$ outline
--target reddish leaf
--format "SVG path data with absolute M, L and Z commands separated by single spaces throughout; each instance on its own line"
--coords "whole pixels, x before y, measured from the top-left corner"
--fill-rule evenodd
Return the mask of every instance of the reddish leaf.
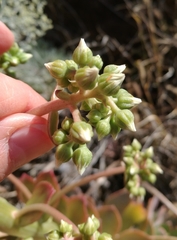
M 92 198 L 88 196 L 87 197 L 87 208 L 89 216 L 95 215 L 94 216 L 97 218 L 101 218 L 99 216 L 98 208 L 97 208 L 93 199 L 94 198 Z
M 142 231 L 135 229 L 131 229 L 127 230 L 116 236 L 117 237 L 113 239 L 115 240 L 152 240 L 151 237 Z
M 57 209 L 65 215 L 72 221 L 77 225 L 82 223 L 86 221 L 89 215 L 87 209 L 88 205 L 88 201 L 86 197 L 84 195 L 80 195 L 78 196 L 74 196 L 70 197 L 64 196 L 61 198 Z
M 122 222 L 120 214 L 117 209 L 114 205 L 105 205 L 101 207 L 100 206 L 99 211 L 101 222 L 101 232 L 105 232 L 111 234 L 113 236 L 119 232 L 121 228 L 122 224 Z
M 151 236 L 151 240 L 177 240 L 177 237 L 171 236 Z
M 26 204 L 27 205 L 31 205 L 37 203 L 48 203 L 51 197 L 55 191 L 55 190 L 51 184 L 47 182 L 43 181 L 41 182 L 40 182 L 36 185 L 32 196 Z M 18 220 L 18 226 L 25 226 L 34 222 L 38 220 L 44 214 L 40 211 L 33 211 L 30 213 L 25 214 L 20 218 Z
M 35 186 L 35 179 L 28 175 L 29 174 L 23 173 L 21 177 L 20 178 L 21 182 L 28 188 L 30 192 L 32 192 Z M 23 202 L 24 203 L 26 203 L 28 199 L 26 197 L 23 193 L 24 192 L 20 191 L 17 187 L 16 191 L 17 189 L 17 192 L 19 200 Z
M 129 204 L 131 200 L 130 200 L 128 191 L 126 189 L 122 189 L 122 190 L 117 191 L 110 195 L 109 196 L 105 201 L 105 204 L 108 205 L 112 205 L 116 206 L 121 215 L 122 215 L 122 213 L 127 205 Z
M 51 184 L 45 181 L 43 181 L 39 182 L 39 183 L 35 185 L 34 192 L 33 190 L 32 196 L 26 204 L 29 205 L 35 203 L 48 203 L 52 195 L 54 194 L 55 190 Z
M 46 172 L 41 172 L 38 176 L 36 180 L 36 184 L 42 181 L 46 181 L 50 183 L 53 187 L 55 190 L 59 190 L 60 188 L 59 189 L 59 184 L 55 175 L 53 171 L 50 171 Z

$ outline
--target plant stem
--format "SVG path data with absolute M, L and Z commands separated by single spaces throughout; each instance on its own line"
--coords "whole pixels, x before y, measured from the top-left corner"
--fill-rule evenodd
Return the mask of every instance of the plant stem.
M 27 200 L 31 198 L 32 194 L 26 186 L 16 177 L 12 174 L 8 175 L 7 177 L 20 191 L 21 192 L 24 194 Z
M 78 229 L 75 224 L 64 215 L 56 209 L 49 205 L 44 203 L 35 203 L 37 204 L 33 204 L 25 206 L 23 209 L 16 211 L 15 211 L 13 215 L 15 219 L 19 218 L 28 213 L 30 213 L 34 211 L 40 211 L 44 213 L 48 214 L 53 217 L 56 221 L 60 223 L 61 220 L 63 220 L 68 223 L 72 225 L 74 231 L 79 232 Z
M 114 168 L 109 168 L 105 170 L 92 175 L 87 176 L 83 178 L 82 178 L 76 182 L 72 184 L 66 186 L 62 189 L 59 191 L 58 191 L 53 195 L 52 200 L 50 204 L 52 205 L 58 199 L 65 194 L 69 192 L 75 188 L 78 187 L 82 186 L 90 182 L 91 181 L 95 180 L 101 177 L 106 177 L 111 176 L 116 174 L 120 174 L 124 173 L 125 169 L 125 167 L 121 166 Z
M 110 106 L 112 111 L 115 113 L 119 110 L 120 110 L 116 104 L 115 103 L 112 97 L 110 96 L 111 97 L 106 97 L 106 103 Z
M 73 106 L 70 106 L 69 108 L 73 118 L 74 122 L 78 122 L 82 120 L 80 112 L 77 107 Z
M 75 105 L 80 102 L 86 99 L 91 98 L 100 98 L 100 99 L 104 96 L 100 95 L 100 94 L 97 88 L 94 89 L 85 91 L 82 95 L 80 92 L 71 94 L 70 98 L 69 100 L 55 99 L 45 103 L 39 106 L 28 111 L 27 113 L 32 114 L 38 116 L 42 116 L 47 114 L 53 111 L 56 111 L 68 108 L 69 110 L 71 106 Z
M 62 109 L 69 108 L 70 102 L 65 100 L 57 99 L 53 100 L 52 100 L 41 105 L 28 111 L 27 113 L 32 114 L 38 116 L 42 116 L 47 114 L 53 111 L 57 111 Z
M 170 201 L 157 189 L 151 185 L 147 182 L 143 182 L 142 185 L 147 191 L 153 195 L 154 195 L 169 209 L 176 215 L 177 215 L 177 209 L 175 205 Z

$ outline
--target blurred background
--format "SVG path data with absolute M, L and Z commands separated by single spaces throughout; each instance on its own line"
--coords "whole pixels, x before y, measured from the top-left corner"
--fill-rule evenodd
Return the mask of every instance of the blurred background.
M 47 99 L 49 99 L 55 83 L 44 67 L 44 63 L 54 60 L 70 58 L 72 52 L 79 42 L 80 38 L 84 38 L 89 47 L 93 50 L 93 53 L 101 56 L 105 64 L 126 64 L 126 78 L 123 87 L 136 97 L 141 98 L 143 102 L 133 110 L 135 117 L 136 132 L 122 131 L 116 141 L 109 137 L 100 142 L 94 137 L 89 147 L 94 152 L 93 162 L 85 174 L 91 173 L 104 169 L 111 164 L 119 165 L 122 158 L 122 147 L 136 138 L 140 141 L 144 149 L 150 146 L 154 147 L 155 154 L 154 159 L 163 169 L 164 173 L 158 177 L 156 187 L 172 201 L 177 201 L 177 83 L 177 0 L 97 0 L 93 1 L 87 0 L 82 1 L 73 0 L 0 0 L 0 18 L 14 32 L 18 45 L 34 55 L 27 64 L 19 66 L 17 73 L 18 78 L 26 82 Z M 84 191 L 89 191 L 96 199 L 103 198 L 108 194 L 123 187 L 123 176 L 113 176 L 92 186 L 86 186 Z M 54 169 L 54 151 L 52 151 L 22 167 L 15 174 L 19 176 L 25 171 L 34 176 L 43 169 Z M 61 184 L 65 184 L 79 177 L 69 163 L 55 170 Z

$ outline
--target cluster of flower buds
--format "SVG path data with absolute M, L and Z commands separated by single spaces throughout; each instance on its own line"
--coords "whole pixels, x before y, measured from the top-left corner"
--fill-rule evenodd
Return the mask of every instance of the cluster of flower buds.
M 93 135 L 93 133 L 91 125 L 83 121 L 75 122 L 74 122 L 72 118 L 65 117 L 61 124 L 61 128 L 55 131 L 52 137 L 53 138 L 53 142 L 57 145 L 55 156 L 56 156 L 56 165 L 60 165 L 61 163 L 69 161 L 72 158 L 80 174 L 84 174 L 83 173 L 91 161 L 92 157 L 92 153 L 88 148 L 86 144 L 86 143 L 90 142 L 91 138 Z
M 141 185 L 141 181 L 147 181 L 151 183 L 155 183 L 156 179 L 156 174 L 162 173 L 163 172 L 159 165 L 155 163 L 152 159 L 154 152 L 153 154 L 153 149 L 154 148 L 150 147 L 143 151 L 141 151 L 142 146 L 141 145 L 138 140 L 134 139 L 131 145 L 127 145 L 123 147 L 124 151 L 124 154 L 123 161 L 125 164 L 126 169 L 125 172 L 125 184 L 131 195 L 136 197 L 139 196 L 143 198 L 145 195 L 145 190 Z
M 6 74 L 14 76 L 15 73 L 13 69 L 9 68 L 12 67 L 17 66 L 17 65 L 25 63 L 32 57 L 32 55 L 28 53 L 25 53 L 23 49 L 19 48 L 18 44 L 17 43 L 13 43 L 15 44 L 10 48 L 10 50 L 6 52 L 2 55 L 0 57 L 0 68 L 2 68 Z
M 46 239 L 49 240 L 53 240 L 74 239 L 80 240 L 84 239 L 91 240 L 112 240 L 112 238 L 110 234 L 104 233 L 100 233 L 98 230 L 98 229 L 100 225 L 99 221 L 93 214 L 92 216 L 88 218 L 86 222 L 82 224 L 79 224 L 78 227 L 79 233 L 75 233 L 73 229 L 72 225 L 69 224 L 62 220 L 59 226 L 58 230 L 55 230 L 47 234 L 46 235 Z
M 83 173 L 91 160 L 91 154 L 86 145 L 91 139 L 93 135 L 92 128 L 95 128 L 99 140 L 110 134 L 115 140 L 121 129 L 127 129 L 132 131 L 136 131 L 134 123 L 134 117 L 130 109 L 142 101 L 138 98 L 134 97 L 124 89 L 121 89 L 121 85 L 125 78 L 125 74 L 123 72 L 125 69 L 125 65 L 117 65 L 111 64 L 104 67 L 101 74 L 100 71 L 103 66 L 103 61 L 99 55 L 94 56 L 91 50 L 82 38 L 74 51 L 71 60 L 58 60 L 44 64 L 49 72 L 56 80 L 58 89 L 55 93 L 56 97 L 65 101 L 68 108 L 71 109 L 77 109 L 78 115 L 76 118 L 71 111 L 73 118 L 71 119 L 65 119 L 60 130 L 56 130 L 53 140 L 56 145 L 58 145 L 56 153 L 57 163 L 67 162 L 71 157 L 81 173 Z

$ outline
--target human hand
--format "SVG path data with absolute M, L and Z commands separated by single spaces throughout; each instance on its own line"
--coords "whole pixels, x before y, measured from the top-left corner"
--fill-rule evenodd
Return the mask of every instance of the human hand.
M 26 163 L 51 149 L 53 145 L 51 141 L 47 132 L 47 119 L 44 117 L 40 117 L 26 113 L 28 111 L 46 102 L 42 97 L 29 86 L 21 81 L 11 78 L 1 73 L 0 74 L 0 182 L 9 174 L 14 171 L 22 165 Z M 13 35 L 7 27 L 0 21 L 0 54 L 8 50 L 12 45 L 14 41 Z

